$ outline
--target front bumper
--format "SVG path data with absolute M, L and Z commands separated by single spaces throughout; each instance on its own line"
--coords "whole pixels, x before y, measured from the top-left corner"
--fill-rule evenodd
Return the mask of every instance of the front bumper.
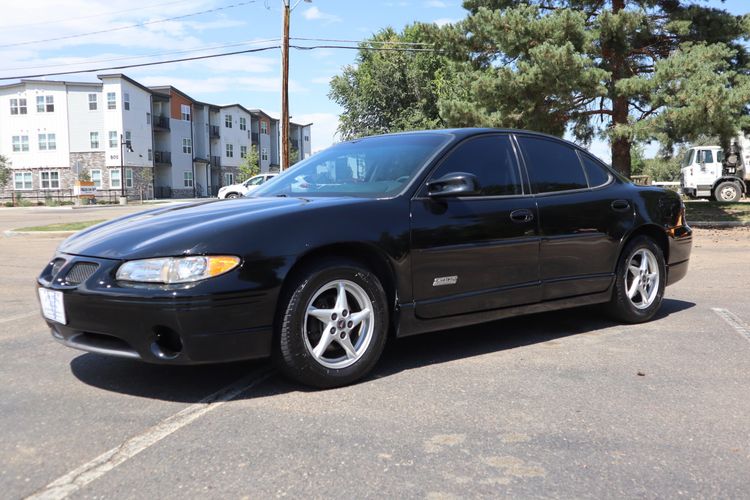
M 67 321 L 65 325 L 46 319 L 54 338 L 67 346 L 86 351 L 141 360 L 146 362 L 172 364 L 192 364 L 234 361 L 270 356 L 273 331 L 272 322 L 275 299 L 272 293 L 253 291 L 249 283 L 243 282 L 239 271 L 192 285 L 130 285 L 116 282 L 114 276 L 120 261 L 59 254 L 38 278 L 38 286 L 62 291 Z M 96 264 L 96 271 L 78 283 L 72 282 L 70 276 L 81 279 L 74 271 L 75 265 L 81 263 Z
M 686 223 L 668 230 L 669 246 L 669 254 L 667 266 L 667 286 L 674 284 L 686 276 L 688 268 L 689 260 L 691 254 L 693 238 L 692 239 L 693 231 Z

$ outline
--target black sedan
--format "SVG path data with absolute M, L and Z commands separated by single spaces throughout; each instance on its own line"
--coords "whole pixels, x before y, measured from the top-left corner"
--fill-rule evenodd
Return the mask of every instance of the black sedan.
M 55 339 L 72 348 L 157 363 L 187 364 L 229 361 L 273 356 L 285 374 L 310 386 L 329 387 L 351 383 L 367 374 L 377 362 L 389 334 L 400 337 L 493 320 L 516 315 L 600 303 L 620 322 L 649 321 L 660 307 L 665 287 L 686 276 L 693 235 L 685 221 L 683 204 L 677 194 L 660 188 L 636 186 L 575 144 L 525 130 L 463 129 L 376 136 L 338 144 L 296 165 L 245 198 L 159 208 L 100 224 L 66 239 L 37 280 L 42 311 Z

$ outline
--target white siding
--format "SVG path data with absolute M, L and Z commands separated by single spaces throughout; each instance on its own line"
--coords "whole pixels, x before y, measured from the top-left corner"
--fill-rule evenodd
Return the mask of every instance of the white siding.
M 102 102 L 101 85 L 94 86 L 86 85 L 67 85 L 67 107 L 69 120 L 70 146 L 70 152 L 77 152 L 104 151 L 106 146 L 107 136 L 104 127 L 104 115 L 102 109 Z M 99 148 L 95 149 L 91 148 L 90 136 L 91 132 L 99 132 Z M 97 94 L 97 110 L 89 110 L 89 94 Z

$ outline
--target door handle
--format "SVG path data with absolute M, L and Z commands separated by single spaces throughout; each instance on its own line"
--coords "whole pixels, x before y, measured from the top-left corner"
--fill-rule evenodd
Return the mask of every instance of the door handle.
M 618 211 L 620 212 L 628 210 L 630 207 L 630 203 L 626 200 L 616 200 L 611 203 L 611 207 L 614 211 Z
M 510 218 L 513 222 L 518 223 L 523 223 L 533 221 L 534 217 L 533 213 L 527 209 L 518 209 L 510 212 Z

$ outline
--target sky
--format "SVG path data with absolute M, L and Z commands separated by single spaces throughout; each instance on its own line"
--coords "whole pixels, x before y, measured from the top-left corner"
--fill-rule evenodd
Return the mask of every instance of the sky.
M 103 67 L 278 45 L 281 29 L 281 0 L 5 0 L 0 21 L 0 78 L 12 76 Z M 261 108 L 276 116 L 280 115 L 280 50 L 267 51 L 164 65 L 118 70 L 146 85 L 173 85 L 198 100 L 218 104 L 240 103 L 249 108 Z M 291 36 L 301 38 L 361 40 L 389 25 L 398 30 L 415 21 L 443 24 L 463 19 L 466 13 L 459 0 L 315 0 L 300 2 L 291 14 Z M 312 143 L 314 152 L 327 147 L 337 140 L 336 129 L 340 108 L 328 98 L 329 82 L 344 66 L 355 62 L 356 50 L 318 49 L 309 51 L 291 50 L 290 55 L 290 111 L 293 121 L 303 123 L 313 122 Z M 748 0 L 710 0 L 701 3 L 725 8 L 737 15 L 750 11 Z M 95 73 L 48 77 L 56 80 L 97 81 Z M 606 143 L 597 141 L 590 147 L 594 153 L 608 161 L 609 153 Z M 328 42 L 291 41 L 301 46 Z M 647 157 L 655 153 L 656 147 L 647 148 Z M 95 31 L 100 33 L 84 36 L 76 36 Z M 133 28 L 129 26 L 142 23 L 146 25 Z

